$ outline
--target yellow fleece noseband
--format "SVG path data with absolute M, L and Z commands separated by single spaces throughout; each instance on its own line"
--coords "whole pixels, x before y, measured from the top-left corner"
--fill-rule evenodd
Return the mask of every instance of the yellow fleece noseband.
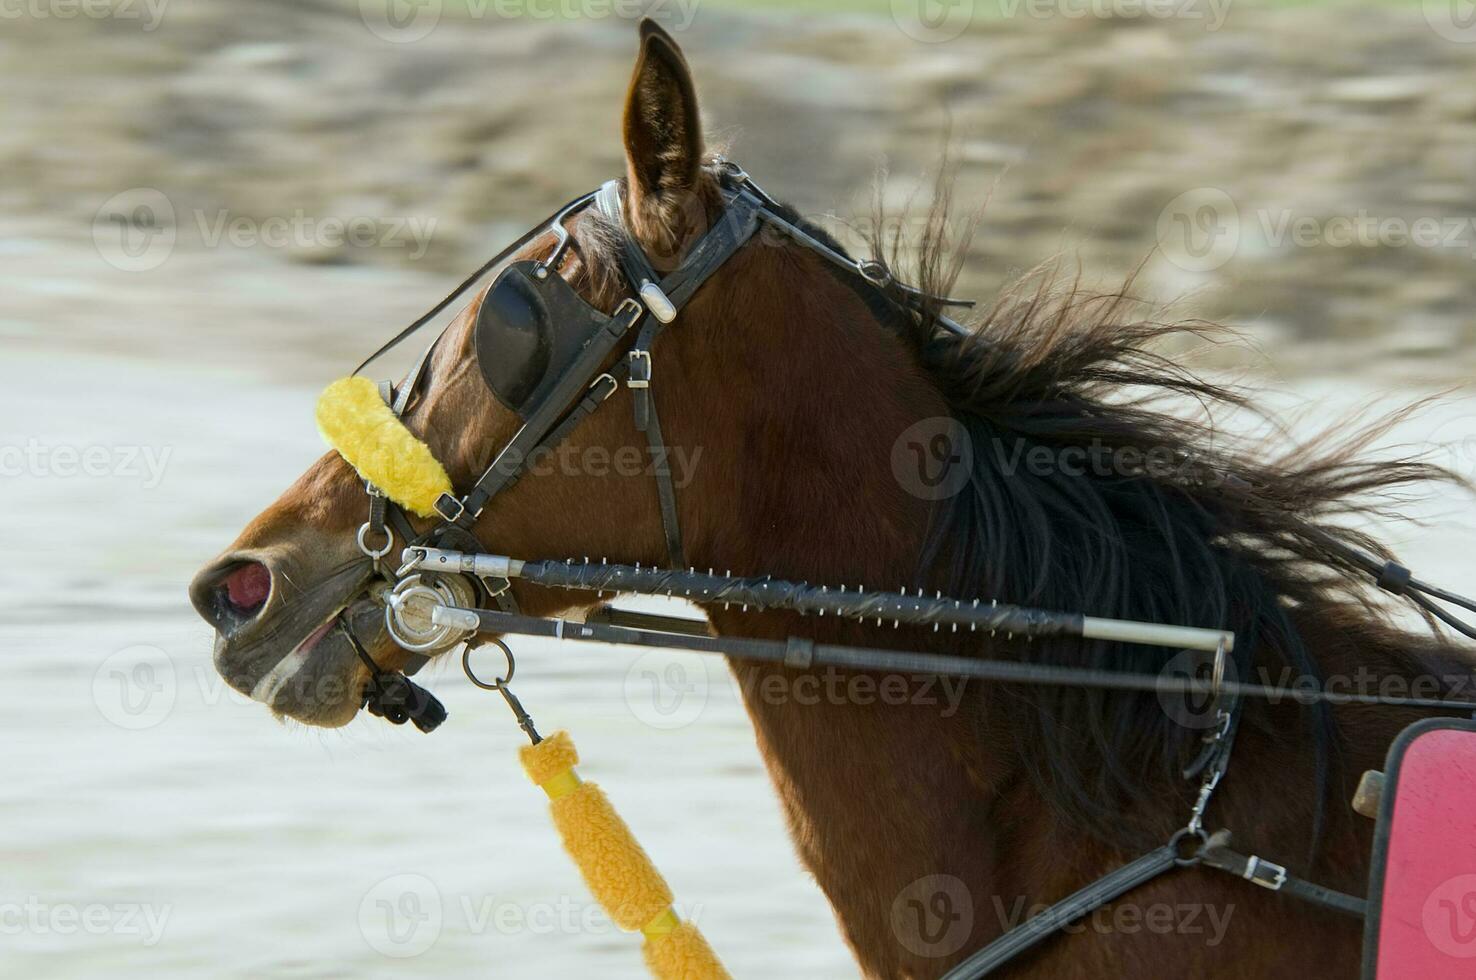
M 328 444 L 353 466 L 357 473 L 396 503 L 422 517 L 436 516 L 435 501 L 441 494 L 452 492 L 452 484 L 444 468 L 426 444 L 409 431 L 381 397 L 377 386 L 367 378 L 352 376 L 335 381 L 324 390 L 317 403 L 316 418 L 319 429 Z

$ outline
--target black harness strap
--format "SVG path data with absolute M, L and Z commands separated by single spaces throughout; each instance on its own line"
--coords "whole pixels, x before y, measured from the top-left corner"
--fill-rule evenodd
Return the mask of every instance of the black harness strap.
M 642 327 L 626 361 L 628 368 L 627 385 L 632 392 L 635 425 L 646 437 L 656 479 L 660 514 L 671 568 L 678 569 L 687 566 L 670 463 L 670 450 L 665 442 L 653 396 L 651 352 L 657 335 L 706 281 L 751 237 L 758 225 L 759 203 L 744 192 L 724 192 L 726 208 L 676 270 L 661 278 L 626 225 L 618 181 L 608 181 L 596 192 L 595 205 L 603 218 L 620 231 L 622 272 L 648 309 Z
M 588 387 L 588 378 L 597 374 L 605 360 L 646 311 L 634 300 L 626 300 L 618 308 L 605 327 L 592 337 L 569 368 L 529 416 L 524 424 L 493 461 L 464 499 L 460 500 L 446 493 L 436 502 L 437 511 L 448 521 L 469 529 L 490 499 L 513 481 L 522 470 L 531 454 L 547 443 L 548 438 L 580 393 Z
M 592 195 L 582 194 L 563 205 L 487 261 L 464 280 L 431 309 L 414 321 L 377 349 L 357 366 L 352 373 L 357 374 L 370 364 L 431 321 L 476 284 L 490 271 L 540 235 L 546 233 L 553 224 L 588 201 Z
M 1289 874 L 1286 868 L 1256 856 L 1245 856 L 1231 849 L 1231 833 L 1227 830 L 1222 830 L 1210 836 L 1199 852 L 1200 861 L 1206 866 L 1231 873 L 1273 891 L 1278 891 L 1341 913 L 1360 918 L 1365 915 L 1367 902 L 1363 899 L 1298 878 Z
M 1170 842 L 1098 879 L 1001 936 L 957 965 L 944 976 L 942 980 L 971 980 L 988 975 L 1059 931 L 1132 890 L 1184 864 L 1175 843 Z

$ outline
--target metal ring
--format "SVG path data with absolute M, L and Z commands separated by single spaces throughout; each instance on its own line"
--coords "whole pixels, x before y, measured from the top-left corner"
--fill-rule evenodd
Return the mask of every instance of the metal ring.
M 713 162 L 722 174 L 737 182 L 743 182 L 747 180 L 747 173 L 741 166 L 720 156 L 715 156 Z
M 1168 845 L 1176 851 L 1175 864 L 1181 867 L 1187 867 L 1199 864 L 1203 860 L 1197 850 L 1184 857 L 1179 849 L 1186 838 L 1192 836 L 1198 840 L 1201 847 L 1209 842 L 1209 834 L 1201 828 L 1193 828 L 1185 827 L 1176 832 L 1169 840 Z
M 462 664 L 465 675 L 473 685 L 483 690 L 500 691 L 512 680 L 515 672 L 515 659 L 508 645 L 500 639 L 492 639 L 485 644 L 475 647 L 468 645 L 462 655 Z M 505 658 L 507 669 L 506 676 L 498 678 L 489 683 L 480 679 L 472 668 L 470 660 L 472 653 L 493 645 L 500 648 Z
M 875 259 L 867 259 L 857 263 L 857 271 L 866 280 L 877 286 L 886 286 L 891 280 L 891 274 L 883 263 Z
M 419 575 L 403 580 L 388 597 L 385 607 L 385 618 L 386 628 L 394 642 L 406 650 L 419 653 L 426 653 L 434 650 L 454 634 L 445 626 L 433 626 L 427 631 L 415 631 L 402 620 L 401 607 L 412 597 L 423 597 L 442 607 L 448 606 L 447 596 L 429 585 L 420 584 Z M 422 639 L 407 634 L 413 633 L 426 638 Z
M 362 553 L 368 557 L 377 560 L 383 557 L 392 550 L 394 543 L 394 531 L 388 527 L 382 528 L 386 538 L 384 547 L 377 551 L 370 549 L 366 543 L 366 537 L 371 528 L 371 523 L 366 521 L 358 530 L 356 538 L 358 546 Z
M 1226 639 L 1222 636 L 1217 647 L 1212 667 L 1211 684 L 1211 697 L 1215 702 L 1219 702 L 1222 692 L 1227 658 Z

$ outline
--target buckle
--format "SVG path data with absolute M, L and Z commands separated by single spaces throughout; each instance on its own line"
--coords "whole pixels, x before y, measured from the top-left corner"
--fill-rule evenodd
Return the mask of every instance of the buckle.
M 649 389 L 652 376 L 652 364 L 649 351 L 634 349 L 628 353 L 627 358 L 629 369 L 629 375 L 627 381 L 627 386 L 632 389 Z
M 611 315 L 612 329 L 618 336 L 635 324 L 646 312 L 646 307 L 637 299 L 633 297 L 625 297 L 617 306 Z M 614 324 L 621 324 L 620 329 L 615 329 Z
M 586 393 L 590 396 L 597 397 L 598 401 L 602 402 L 610 397 L 619 388 L 619 383 L 612 374 L 607 372 L 601 374 L 591 383 Z
M 1248 859 L 1242 877 L 1270 890 L 1280 890 L 1287 880 L 1287 868 L 1252 855 Z
M 462 501 L 449 492 L 444 492 L 434 501 L 434 507 L 438 514 L 446 520 L 452 522 L 458 522 L 465 512 L 465 507 Z

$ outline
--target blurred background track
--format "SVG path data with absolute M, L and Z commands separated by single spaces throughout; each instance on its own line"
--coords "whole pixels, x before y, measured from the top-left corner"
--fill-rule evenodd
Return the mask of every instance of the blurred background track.
M 872 222 L 873 177 L 885 165 L 886 236 L 916 237 L 933 169 L 947 145 L 959 169 L 953 238 L 962 239 L 968 207 L 991 200 L 964 267 L 963 292 L 984 299 L 1024 269 L 1063 251 L 1096 282 L 1113 286 L 1147 259 L 1138 291 L 1157 300 L 1192 297 L 1192 311 L 1232 323 L 1275 351 L 1275 370 L 1469 378 L 1476 321 L 1476 28 L 1439 30 L 1438 0 L 1422 4 L 1281 6 L 1240 0 L 1165 0 L 1174 16 L 1129 13 L 1164 7 L 1158 0 L 1019 0 L 925 5 L 946 12 L 927 22 L 906 1 L 810 4 L 824 15 L 769 5 L 670 0 L 655 11 L 677 34 L 695 68 L 709 131 L 776 194 L 854 245 Z M 621 170 L 617 117 L 633 54 L 633 28 L 619 0 L 424 0 L 432 29 L 396 28 L 376 15 L 377 3 L 166 2 L 154 30 L 140 0 L 137 20 L 24 18 L 3 21 L 0 162 L 6 293 L 0 337 L 45 345 L 74 342 L 139 351 L 186 348 L 227 360 L 262 359 L 274 370 L 309 370 L 393 326 L 551 206 Z M 170 259 L 146 275 L 117 276 L 92 241 L 116 236 L 146 190 L 162 193 L 174 214 L 156 217 L 176 235 Z M 310 232 L 276 245 L 235 244 L 223 222 L 306 221 Z M 380 235 L 340 245 L 321 226 L 356 219 L 378 225 Z M 1174 261 L 1187 233 L 1234 245 L 1221 254 Z M 1420 221 L 1439 223 L 1436 244 L 1403 244 L 1394 232 Z M 1363 221 L 1373 238 L 1339 245 L 1338 231 Z M 526 6 L 550 16 L 502 17 Z M 428 231 L 393 233 L 399 220 Z

